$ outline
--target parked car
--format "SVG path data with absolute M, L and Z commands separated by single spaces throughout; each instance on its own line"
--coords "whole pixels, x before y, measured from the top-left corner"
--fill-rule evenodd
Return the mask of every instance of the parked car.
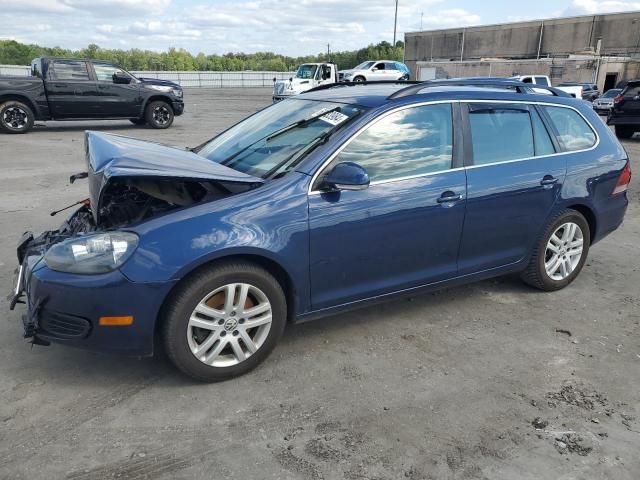
M 630 138 L 638 131 L 640 131 L 640 80 L 630 80 L 619 95 L 614 98 L 613 107 L 609 112 L 606 124 L 614 126 L 617 138 L 626 139 Z
M 607 115 L 613 107 L 614 102 L 614 98 L 621 93 L 622 89 L 609 89 L 601 96 L 592 102 L 593 109 L 599 114 Z
M 319 86 L 338 82 L 337 66 L 332 63 L 307 63 L 299 66 L 295 75 L 287 80 L 282 80 L 278 81 L 274 78 L 274 86 L 272 100 L 276 102 Z
M 568 82 L 564 82 L 557 85 L 557 88 L 564 90 L 570 93 L 577 98 L 581 98 L 586 101 L 592 102 L 600 96 L 600 94 L 595 84 L 586 83 Z
M 287 322 L 300 322 L 398 296 L 417 293 L 516 272 L 526 283 L 550 292 L 568 286 L 581 271 L 591 247 L 620 226 L 628 204 L 626 191 L 632 174 L 627 154 L 587 103 L 563 96 L 545 96 L 507 91 L 504 86 L 525 86 L 519 82 L 496 82 L 492 89 L 482 80 L 482 88 L 457 82 L 428 82 L 404 87 L 395 83 L 367 85 L 340 84 L 275 103 L 190 151 L 104 133 L 86 132 L 87 174 L 90 198 L 58 229 L 35 236 L 27 232 L 17 247 L 19 267 L 11 307 L 25 299 L 24 334 L 37 344 L 57 343 L 139 356 L 152 354 L 157 333 L 170 359 L 185 373 L 201 380 L 220 380 L 246 372 L 263 361 L 275 346 Z
M 384 60 L 378 61 L 368 61 L 364 62 L 352 69 L 344 70 L 339 71 L 339 80 L 346 82 L 383 81 L 388 81 L 409 80 L 410 76 L 410 71 L 406 65 L 400 62 Z
M 0 76 L 0 130 L 9 133 L 25 133 L 31 130 L 36 120 L 43 121 L 49 120 L 126 119 L 137 125 L 147 124 L 154 128 L 163 129 L 171 126 L 175 117 L 184 112 L 183 91 L 179 84 L 167 81 L 147 78 L 137 78 L 120 67 L 109 62 L 94 60 L 43 57 L 32 60 L 32 77 L 10 76 Z

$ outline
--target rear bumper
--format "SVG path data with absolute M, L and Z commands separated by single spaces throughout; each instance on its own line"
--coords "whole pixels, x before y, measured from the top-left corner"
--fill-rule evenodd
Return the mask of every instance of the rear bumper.
M 26 311 L 23 317 L 24 335 L 38 345 L 52 342 L 97 351 L 137 356 L 151 356 L 153 352 L 155 325 L 162 303 L 175 282 L 151 283 L 132 282 L 119 271 L 96 275 L 77 275 L 53 271 L 46 266 L 41 255 L 31 255 L 24 258 L 23 300 L 26 304 Z M 116 316 L 134 316 L 133 324 L 128 326 L 99 326 L 99 318 Z
M 624 116 L 612 114 L 609 114 L 607 121 L 607 125 L 630 125 L 628 126 L 636 125 L 640 128 L 640 115 L 636 116 L 634 115 Z

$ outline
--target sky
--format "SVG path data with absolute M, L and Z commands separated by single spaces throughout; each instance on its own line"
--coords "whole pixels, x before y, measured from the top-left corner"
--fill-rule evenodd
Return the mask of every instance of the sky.
M 93 43 L 106 48 L 136 48 L 163 51 L 170 47 L 183 48 L 193 53 L 212 53 L 269 51 L 292 56 L 318 53 L 326 50 L 329 42 L 333 51 L 354 50 L 383 40 L 392 41 L 395 0 L 0 0 L 0 39 L 14 39 L 21 42 L 77 49 Z M 537 0 L 533 2 L 522 2 L 490 0 L 399 0 L 397 39 L 403 39 L 403 32 L 429 29 L 456 27 L 586 14 L 640 10 L 640 2 L 609 0 Z

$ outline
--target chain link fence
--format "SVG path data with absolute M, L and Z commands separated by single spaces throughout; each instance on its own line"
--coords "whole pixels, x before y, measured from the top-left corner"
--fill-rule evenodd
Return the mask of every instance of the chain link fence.
M 173 81 L 184 87 L 200 87 L 213 88 L 272 87 L 274 78 L 278 80 L 285 80 L 291 78 L 295 73 L 287 72 L 261 71 L 236 71 L 232 72 L 222 71 L 130 71 L 136 77 L 157 79 Z M 0 75 L 30 76 L 30 66 L 6 65 L 0 65 Z

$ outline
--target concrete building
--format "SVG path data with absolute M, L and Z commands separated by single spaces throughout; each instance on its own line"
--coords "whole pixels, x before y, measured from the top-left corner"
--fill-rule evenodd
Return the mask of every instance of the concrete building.
M 405 33 L 405 62 L 412 71 L 415 78 L 421 79 L 484 75 L 505 76 L 536 73 L 550 75 L 554 84 L 566 81 L 596 82 L 601 90 L 615 86 L 618 82 L 638 77 L 640 73 L 640 11 L 622 13 L 584 16 L 452 29 Z

